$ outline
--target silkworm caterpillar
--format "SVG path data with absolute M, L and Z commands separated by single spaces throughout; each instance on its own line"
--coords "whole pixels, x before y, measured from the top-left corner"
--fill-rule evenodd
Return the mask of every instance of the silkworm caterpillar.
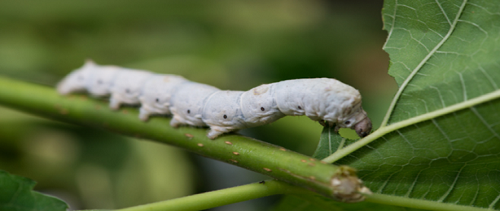
M 60 94 L 65 95 L 70 93 L 86 91 L 95 96 L 105 96 L 110 95 L 110 107 L 117 110 L 121 104 L 141 105 L 139 118 L 145 122 L 152 115 L 172 114 L 171 126 L 176 127 L 183 125 L 198 126 L 210 126 L 207 136 L 213 140 L 221 134 L 245 128 L 259 126 L 273 122 L 287 115 L 294 116 L 305 115 L 314 121 L 318 121 L 324 126 L 335 127 L 335 132 L 340 128 L 353 128 L 361 138 L 371 133 L 372 123 L 361 106 L 361 96 L 358 90 L 337 80 L 328 78 L 298 79 L 260 85 L 247 91 L 237 91 L 221 90 L 215 87 L 190 81 L 180 76 L 164 74 L 156 74 L 141 70 L 136 70 L 112 66 L 100 66 L 89 60 L 80 68 L 75 70 L 67 76 L 57 85 L 57 89 Z

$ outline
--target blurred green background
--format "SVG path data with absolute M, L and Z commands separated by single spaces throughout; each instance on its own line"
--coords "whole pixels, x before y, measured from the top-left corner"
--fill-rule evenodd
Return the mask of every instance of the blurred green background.
M 114 0 L 104 1 L 90 0 L 62 1 L 46 0 L 42 1 L 3 1 L 0 7 L 0 75 L 44 85 L 53 86 L 68 73 L 82 65 L 85 59 L 90 58 L 100 64 L 110 64 L 162 73 L 179 74 L 191 80 L 216 86 L 222 89 L 247 90 L 260 84 L 289 79 L 317 77 L 336 78 L 359 89 L 363 97 L 363 104 L 377 128 L 396 89 L 395 82 L 387 74 L 389 56 L 381 49 L 387 34 L 382 29 L 381 11 L 383 2 L 379 0 L 335 1 L 287 1 L 283 0 L 263 1 L 122 1 Z M 180 149 L 146 141 L 140 141 L 96 130 L 43 119 L 0 107 L 0 168 L 38 181 L 37 190 L 64 198 L 74 209 L 120 208 L 258 181 L 266 177 L 230 165 L 197 156 Z M 269 125 L 243 130 L 242 134 L 285 147 L 308 155 L 312 155 L 323 127 L 305 117 L 286 117 Z M 270 208 L 280 198 L 272 197 L 221 207 L 215 210 L 258 210 Z

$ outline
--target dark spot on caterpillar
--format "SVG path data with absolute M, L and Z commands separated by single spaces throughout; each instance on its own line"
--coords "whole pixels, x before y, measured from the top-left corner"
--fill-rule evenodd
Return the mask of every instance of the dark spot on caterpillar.
M 227 115 L 224 114 L 223 117 L 225 119 L 227 119 Z
M 158 103 L 159 102 L 159 98 L 157 98 L 154 100 Z
M 346 121 L 347 122 L 343 123 L 347 125 L 351 123 L 350 121 Z
M 262 110 L 260 111 L 265 111 L 265 108 L 263 107 L 259 108 Z
M 301 106 L 298 106 L 298 109 L 302 109 Z
M 190 114 L 190 110 L 188 108 L 187 113 Z
M 130 90 L 128 89 L 124 90 L 127 92 L 125 93 L 130 93 Z
M 265 184 L 265 181 L 260 181 L 259 184 Z

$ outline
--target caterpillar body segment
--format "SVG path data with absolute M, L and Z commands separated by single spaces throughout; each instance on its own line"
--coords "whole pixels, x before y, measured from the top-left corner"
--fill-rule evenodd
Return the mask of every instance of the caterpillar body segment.
M 213 139 L 222 134 L 241 129 L 248 127 L 246 124 L 245 118 L 242 114 L 240 106 L 240 101 L 241 95 L 245 92 L 241 91 L 217 91 L 208 98 L 204 104 L 203 108 L 202 117 L 202 121 L 206 123 L 210 128 L 210 130 L 207 136 L 212 139 Z
M 285 114 L 279 110 L 277 103 L 273 95 L 274 91 L 274 84 L 264 84 L 248 90 L 241 95 L 240 105 L 245 121 L 247 127 L 253 127 L 262 125 L 270 123 L 275 121 L 285 116 Z
M 171 127 L 177 127 L 182 125 L 201 126 L 208 126 L 202 119 L 203 107 L 209 97 L 220 89 L 204 84 L 193 82 L 186 82 L 178 85 L 173 91 L 170 103 L 171 105 L 170 109 L 173 117 L 170 123 Z
M 173 91 L 180 83 L 188 82 L 188 80 L 180 76 L 163 74 L 157 74 L 147 80 L 143 85 L 141 95 L 139 96 L 139 100 L 141 105 L 139 118 L 143 121 L 147 121 L 150 115 L 167 115 L 171 114 L 170 109 L 170 103 Z
M 140 97 L 142 93 L 142 88 L 146 85 L 145 83 L 148 79 L 153 77 L 154 74 L 146 71 L 127 69 L 121 69 L 116 76 L 110 89 L 111 94 L 110 101 L 110 108 L 117 110 L 121 104 L 136 105 L 140 104 Z
M 115 80 L 122 69 L 116 66 L 98 66 L 96 65 L 92 71 L 86 82 L 86 91 L 93 96 L 98 97 L 108 97 L 111 93 L 111 89 Z

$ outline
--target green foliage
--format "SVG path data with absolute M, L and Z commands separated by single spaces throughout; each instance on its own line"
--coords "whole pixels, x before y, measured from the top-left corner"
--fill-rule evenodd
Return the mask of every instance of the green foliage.
M 500 35 L 500 14 L 491 12 L 500 10 L 500 3 L 489 1 L 450 1 L 441 3 L 433 1 L 386 1 L 384 12 L 385 27 L 389 32 L 389 37 L 384 49 L 390 54 L 392 65 L 388 73 L 395 77 L 402 91 L 388 123 L 392 124 L 439 109 L 445 109 L 455 104 L 461 104 L 499 89 L 500 75 L 500 43 L 498 39 Z M 357 167 L 363 179 L 372 190 L 380 193 L 447 203 L 494 209 L 500 208 L 498 201 L 500 185 L 499 181 L 500 175 L 497 170 L 500 166 L 500 148 L 498 144 L 500 140 L 500 100 L 493 98 L 488 102 L 413 125 L 390 133 L 339 162 Z
M 352 147 L 346 157 L 333 155 L 332 158 L 336 165 L 348 165 L 356 168 L 360 177 L 371 190 L 376 193 L 373 198 L 368 197 L 367 201 L 382 203 L 388 199 L 409 201 L 416 200 L 420 203 L 399 203 L 400 206 L 428 209 L 463 210 L 485 209 L 499 209 L 500 177 L 498 170 L 500 166 L 500 99 L 499 85 L 500 81 L 500 43 L 498 37 L 500 37 L 500 14 L 492 11 L 500 11 L 500 4 L 489 1 L 427 1 L 385 1 L 383 13 L 385 28 L 389 33 L 389 37 L 384 47 L 391 57 L 391 65 L 388 73 L 395 78 L 400 88 L 396 95 L 383 123 L 377 132 L 356 144 L 324 129 L 320 143 L 315 155 L 325 157 L 328 153 L 332 154 L 344 145 Z M 434 111 L 439 114 L 431 118 L 424 117 Z M 380 200 L 376 199 L 381 194 L 387 198 Z M 341 210 L 347 210 L 340 205 L 335 207 Z
M 0 210 L 5 211 L 65 211 L 68 207 L 64 202 L 58 199 L 32 190 L 36 183 L 35 181 L 23 177 L 12 175 L 6 172 L 7 171 L 0 170 Z
M 400 96 L 388 123 L 390 124 L 404 120 L 471 99 L 499 89 L 500 83 L 499 41 L 500 29 L 498 25 L 500 14 L 494 12 L 500 10 L 499 2 L 489 1 L 446 1 L 442 3 L 430 1 L 386 1 L 383 13 L 385 29 L 390 33 L 384 49 L 389 53 L 392 65 L 388 73 L 395 78 L 402 91 Z M 486 115 L 485 124 L 493 124 L 496 116 Z M 474 109 L 468 112 L 475 113 Z
M 319 159 L 323 159 L 327 157 L 332 154 L 340 148 L 342 148 L 344 144 L 346 141 L 346 139 L 339 135 L 334 133 L 334 128 L 326 127 L 325 126 L 321 134 L 320 140 L 318 144 L 318 146 L 314 154 L 313 153 L 313 157 Z
M 314 157 L 334 162 L 338 165 L 348 165 L 356 168 L 362 180 L 374 193 L 364 202 L 356 204 L 339 203 L 323 196 L 310 194 L 298 194 L 286 197 L 274 210 L 411 210 L 415 209 L 446 210 L 463 210 L 500 209 L 500 186 L 498 170 L 500 166 L 500 89 L 500 38 L 500 4 L 494 1 L 450 0 L 386 0 L 383 11 L 384 27 L 388 32 L 388 38 L 384 47 L 391 59 L 389 74 L 395 78 L 399 89 L 379 129 L 369 136 L 360 140 L 346 139 L 334 133 L 328 127 L 324 129 Z M 197 33 L 212 41 L 210 45 L 194 41 L 195 37 L 187 36 L 180 45 L 173 42 L 158 44 L 160 40 L 174 40 L 175 36 L 186 37 L 181 34 L 155 38 L 136 55 L 125 53 L 142 44 L 135 39 L 140 33 L 129 29 L 129 36 L 119 36 L 115 42 L 128 43 L 117 57 L 124 59 L 160 56 L 159 50 L 147 51 L 151 49 L 172 49 L 171 54 L 183 53 L 182 43 L 192 43 L 192 51 L 211 59 L 227 60 L 236 51 L 229 46 L 252 49 L 253 53 L 239 54 L 241 58 L 265 54 L 270 63 L 284 68 L 305 69 L 312 68 L 312 76 L 318 75 L 318 69 L 328 64 L 329 56 L 315 56 L 311 53 L 337 46 L 325 44 L 330 37 L 312 37 L 309 42 L 294 42 L 302 38 L 323 32 L 316 31 L 287 35 L 303 22 L 290 21 L 285 30 L 276 30 L 276 26 L 282 25 L 287 21 L 263 26 L 240 24 L 242 19 L 203 22 L 202 27 L 211 28 L 209 34 Z M 113 129 L 120 127 L 136 133 L 150 129 L 127 125 L 127 121 L 134 121 L 135 110 L 126 109 L 131 115 L 121 115 L 105 114 L 106 118 L 96 115 L 94 119 L 101 122 L 108 117 L 116 120 L 117 126 L 104 126 Z M 196 138 L 208 149 L 216 150 L 214 158 L 227 161 L 235 157 L 221 156 L 227 145 Z M 189 69 L 202 69 L 210 66 L 210 75 L 224 65 L 207 65 L 205 60 L 190 56 L 181 64 L 196 63 L 204 65 L 191 65 Z M 87 28 L 98 29 L 112 27 L 117 20 L 101 25 L 99 20 L 112 18 L 113 13 L 95 19 Z M 139 63 L 152 68 L 156 64 L 177 68 L 171 60 L 155 59 Z M 170 11 L 183 21 L 196 19 L 195 14 L 207 12 L 203 7 L 195 7 L 192 15 L 183 15 Z M 152 130 L 156 138 L 186 138 L 172 130 L 173 135 Z M 282 158 L 276 157 L 274 165 L 300 165 L 300 163 L 288 162 L 284 153 Z M 253 163 L 240 157 L 245 162 L 237 164 L 255 170 L 265 161 Z M 203 137 L 204 131 L 182 127 L 181 132 Z M 173 144 L 195 151 L 200 151 L 198 145 L 178 142 Z M 153 119 L 157 131 L 164 130 L 165 120 Z M 217 85 L 232 74 L 225 74 L 211 79 Z M 245 34 L 247 39 L 228 39 L 229 30 L 232 35 Z M 109 50 L 87 49 L 88 52 L 100 52 L 101 56 L 109 54 Z M 100 46 L 114 46 L 109 40 L 101 39 Z M 295 71 L 290 77 L 303 77 L 305 73 Z M 290 51 L 293 55 L 288 57 L 278 52 Z M 8 9 L 10 16 L 17 17 L 15 10 Z M 25 98 L 24 104 L 34 103 L 30 97 Z M 258 149 L 241 145 L 239 150 Z M 44 53 L 33 51 L 28 55 L 39 55 Z M 198 74 L 202 79 L 209 74 Z M 279 32 L 270 37 L 270 31 Z M 140 20 L 132 26 L 142 25 Z M 183 28 L 183 33 L 193 35 Z M 304 47 L 314 45 L 314 50 Z M 87 124 L 96 124 L 88 119 Z M 58 116 L 64 120 L 75 120 Z M 96 103 L 104 108 L 104 103 Z M 21 17 L 29 14 L 19 13 Z M 114 28 L 126 32 L 123 28 Z M 299 171 L 305 175 L 308 171 Z M 320 23 L 318 28 L 325 28 Z M 45 115 L 56 115 L 49 112 Z M 77 22 L 83 21 L 76 17 Z

